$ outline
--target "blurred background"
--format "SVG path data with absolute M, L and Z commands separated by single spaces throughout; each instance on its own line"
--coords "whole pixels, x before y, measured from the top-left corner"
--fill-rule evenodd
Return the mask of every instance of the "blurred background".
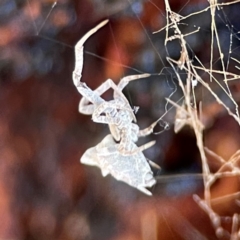
M 145 1 L 115 0 L 59 0 L 55 2 L 51 0 L 1 0 L 0 7 L 0 240 L 120 240 L 217 239 L 208 217 L 192 199 L 193 192 L 202 196 L 201 163 L 193 132 L 186 127 L 176 135 L 173 130 L 175 110 L 166 104 L 165 98 L 175 91 L 171 99 L 176 100 L 181 98 L 174 73 L 165 60 L 167 53 L 178 60 L 180 47 L 174 40 L 166 50 L 164 44 L 165 30 L 155 35 L 151 34 L 166 25 L 164 0 Z M 158 182 L 152 190 L 153 197 L 149 197 L 123 183 L 117 181 L 110 176 L 103 178 L 98 168 L 80 165 L 79 160 L 85 150 L 99 143 L 109 131 L 107 125 L 98 124 L 91 121 L 91 117 L 78 114 L 78 104 L 81 97 L 72 83 L 72 72 L 74 68 L 74 45 L 84 34 L 102 20 L 109 18 L 109 23 L 90 38 L 85 45 L 83 79 L 93 90 L 109 77 L 117 83 L 123 76 L 148 72 L 151 77 L 130 83 L 124 91 L 131 105 L 140 107 L 137 117 L 140 128 L 145 128 L 165 113 L 165 107 L 169 110 L 158 130 L 163 130 L 164 124 L 169 123 L 170 129 L 158 135 L 152 135 L 141 140 L 141 144 L 156 139 L 156 145 L 144 152 L 147 157 L 161 166 L 162 170 L 156 173 Z M 204 100 L 203 116 L 206 127 L 205 134 L 206 145 L 227 160 L 240 146 L 239 127 L 200 87 L 199 94 Z M 183 29 L 186 33 L 200 27 L 199 33 L 188 37 L 190 52 L 208 66 L 210 59 L 210 14 L 207 12 L 186 20 Z M 239 59 L 239 16 L 240 4 L 226 7 L 216 17 L 222 44 L 223 53 L 228 55 L 230 45 L 232 49 L 232 56 Z M 186 15 L 202 9 L 209 3 L 203 0 L 189 1 L 169 1 L 173 11 Z M 213 192 L 214 196 L 238 192 L 239 182 L 235 177 L 219 181 Z M 218 211 L 225 214 L 230 210 L 236 212 L 240 210 L 225 203 L 217 206 Z M 239 84 L 235 81 L 230 87 L 238 102 Z M 229 70 L 236 71 L 235 64 L 229 64 Z M 218 69 L 219 59 L 214 59 L 214 65 Z M 111 92 L 104 95 L 107 100 L 112 97 Z

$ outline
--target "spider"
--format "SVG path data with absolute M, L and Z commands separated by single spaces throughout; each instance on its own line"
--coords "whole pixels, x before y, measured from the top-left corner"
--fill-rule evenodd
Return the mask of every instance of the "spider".
M 144 187 L 152 187 L 157 181 L 153 178 L 153 174 L 142 151 L 150 147 L 156 143 L 153 141 L 149 142 L 139 147 L 135 144 L 139 137 L 145 136 L 152 133 L 153 129 L 157 122 L 154 123 L 149 127 L 140 131 L 136 121 L 135 113 L 136 109 L 132 109 L 128 101 L 122 92 L 123 88 L 131 81 L 149 76 L 149 74 L 144 74 L 128 76 L 121 79 L 117 86 L 111 79 L 108 79 L 104 82 L 95 90 L 90 89 L 86 84 L 80 81 L 82 75 L 83 61 L 83 45 L 89 37 L 109 21 L 105 20 L 85 34 L 78 42 L 75 47 L 75 57 L 76 59 L 75 68 L 73 72 L 73 82 L 79 92 L 83 97 L 79 104 L 79 112 L 84 114 L 91 115 L 94 122 L 108 124 L 111 134 L 107 136 L 96 146 L 87 150 L 81 158 L 81 162 L 85 164 L 98 166 L 102 171 L 103 176 L 105 176 L 109 173 L 118 180 L 122 180 L 130 185 L 135 187 L 149 195 L 151 193 Z M 113 89 L 113 100 L 106 101 L 100 96 L 105 92 L 111 88 Z M 149 161 L 152 165 L 156 166 L 157 165 Z

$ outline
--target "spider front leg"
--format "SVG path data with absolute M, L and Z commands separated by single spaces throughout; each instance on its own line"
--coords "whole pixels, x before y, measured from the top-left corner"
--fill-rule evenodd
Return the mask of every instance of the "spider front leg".
M 113 89 L 114 93 L 117 92 L 118 94 L 118 99 L 122 99 L 127 105 L 128 103 L 128 101 L 124 95 L 118 87 L 111 79 L 107 79 L 107 80 L 94 90 L 92 90 L 89 88 L 85 85 L 88 89 L 84 89 L 79 87 L 77 87 L 79 91 L 83 96 L 84 97 L 80 100 L 79 107 L 79 112 L 84 114 L 91 115 L 92 115 L 96 107 L 98 107 L 100 104 L 104 102 L 104 101 L 100 96 L 104 93 L 111 88 Z M 134 118 L 135 120 L 135 115 Z
M 135 80 L 142 78 L 145 78 L 151 76 L 151 75 L 146 73 L 144 74 L 132 75 L 124 77 L 120 80 L 117 86 L 120 91 L 122 91 L 129 82 Z M 114 92 L 114 98 L 117 98 L 118 92 Z
M 78 85 L 81 79 L 83 66 L 83 49 L 84 49 L 83 45 L 88 38 L 98 30 L 106 24 L 107 24 L 108 20 L 105 20 L 99 24 L 84 35 L 78 42 L 75 46 L 75 68 L 72 75 L 73 81 L 75 86 L 78 87 Z
M 100 96 L 104 93 L 111 88 L 113 89 L 113 98 L 116 99 L 120 99 L 126 103 L 127 104 L 129 104 L 128 101 L 125 96 L 122 92 L 123 88 L 131 81 L 142 78 L 148 77 L 151 75 L 149 74 L 138 74 L 140 75 L 135 75 L 127 76 L 121 79 L 118 85 L 117 85 L 110 79 L 108 79 L 104 82 L 97 88 L 92 92 L 96 93 L 97 94 L 92 94 L 92 96 L 96 95 Z M 94 104 L 98 106 L 101 102 L 94 101 L 91 99 L 84 96 L 83 97 L 79 104 L 79 112 L 90 115 L 93 114 L 94 108 Z M 132 114 L 132 118 L 136 123 L 136 119 L 134 114 Z
M 102 27 L 109 21 L 105 20 L 92 29 L 83 36 L 78 42 L 75 46 L 75 67 L 72 75 L 73 81 L 74 84 L 79 92 L 83 97 L 81 108 L 79 109 L 81 113 L 86 114 L 88 115 L 93 113 L 94 109 L 94 106 L 90 105 L 88 105 L 88 101 L 95 104 L 99 104 L 103 102 L 104 101 L 99 95 L 95 94 L 94 93 L 90 88 L 88 88 L 86 84 L 81 82 L 82 71 L 83 67 L 83 51 L 84 47 L 83 46 L 86 40 L 93 34 Z
M 96 92 L 91 89 L 84 83 L 80 82 L 77 88 L 83 97 L 82 98 L 80 101 L 79 108 L 79 112 L 83 114 L 90 115 L 92 115 L 96 107 L 105 102 Z

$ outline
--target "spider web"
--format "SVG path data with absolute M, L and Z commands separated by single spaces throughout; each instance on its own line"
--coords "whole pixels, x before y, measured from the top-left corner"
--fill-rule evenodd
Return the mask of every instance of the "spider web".
M 61 52 L 66 51 L 73 52 L 74 44 L 77 38 L 66 38 L 62 32 L 69 33 L 78 32 L 78 39 L 101 18 L 110 18 L 109 25 L 98 33 L 101 37 L 96 47 L 90 40 L 85 49 L 85 67 L 83 75 L 84 81 L 94 88 L 107 78 L 111 78 L 117 82 L 121 77 L 132 74 L 145 73 L 151 73 L 150 78 L 129 84 L 125 93 L 132 105 L 141 106 L 137 117 L 140 127 L 145 127 L 160 117 L 164 128 L 167 123 L 179 130 L 186 125 L 190 125 L 194 131 L 201 158 L 202 168 L 196 167 L 192 173 L 188 172 L 196 163 L 179 170 L 188 173 L 163 176 L 158 177 L 159 184 L 153 192 L 169 195 L 181 193 L 180 189 L 188 189 L 191 193 L 199 185 L 198 180 L 203 178 L 204 190 L 204 196 L 200 198 L 194 194 L 194 199 L 209 216 L 218 237 L 223 236 L 230 239 L 238 239 L 239 223 L 239 214 L 235 212 L 225 216 L 213 210 L 213 205 L 226 199 L 232 200 L 237 206 L 239 191 L 212 199 L 211 189 L 215 182 L 226 177 L 239 176 L 238 161 L 238 151 L 227 161 L 205 147 L 202 125 L 207 129 L 213 125 L 216 118 L 227 112 L 239 124 L 238 102 L 239 56 L 239 24 L 235 14 L 239 8 L 238 1 L 223 3 L 210 1 L 210 7 L 207 1 L 182 2 L 176 5 L 169 3 L 169 8 L 167 14 L 162 3 L 151 1 L 104 1 L 92 0 L 91 4 L 87 6 L 80 2 L 77 6 L 84 6 L 82 10 L 76 10 L 76 5 L 70 1 L 35 1 L 29 0 L 22 4 L 17 1 L 3 1 L 2 6 L 7 9 L 10 17 L 2 16 L 2 26 L 10 27 L 17 23 L 19 27 L 12 36 L 6 32 L 1 43 L 1 78 L 3 83 L 11 81 L 23 81 L 34 74 L 43 79 L 48 73 L 57 74 L 65 67 L 69 74 L 72 67 L 66 64 L 67 60 L 62 59 Z M 155 137 L 159 144 L 146 152 L 147 157 L 152 160 L 159 159 L 158 164 L 165 165 L 163 161 L 166 149 L 173 135 L 165 132 Z M 207 154 L 214 157 L 217 170 L 213 171 L 208 160 Z M 91 12 L 92 16 L 85 25 L 83 20 L 86 15 L 83 10 Z M 98 66 L 102 65 L 102 69 L 90 74 L 88 78 L 84 76 Z M 231 221 L 232 227 L 231 231 L 221 226 Z M 61 85 L 65 80 L 71 82 L 70 76 L 59 81 Z M 83 22 L 76 24 L 78 17 Z M 175 231 L 179 232 L 179 226 L 175 226 Z M 104 130 L 98 130 L 99 137 Z M 105 50 L 101 45 L 106 41 Z M 152 141 L 153 137 L 143 141 Z M 32 48 L 27 53 L 25 48 Z M 16 18 L 11 16 L 17 12 Z M 196 184 L 188 183 L 196 180 Z M 145 13 L 148 8 L 151 13 Z M 89 79 L 96 79 L 93 83 Z M 212 112 L 208 113 L 213 105 Z M 109 54 L 110 49 L 114 54 Z M 35 35 L 34 41 L 32 35 Z

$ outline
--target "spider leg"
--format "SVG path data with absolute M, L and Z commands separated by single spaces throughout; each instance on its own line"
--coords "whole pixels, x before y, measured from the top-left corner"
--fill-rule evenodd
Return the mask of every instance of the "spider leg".
M 94 103 L 93 105 L 87 98 L 83 97 L 80 102 L 79 104 L 78 111 L 83 114 L 88 115 L 92 115 L 95 109 Z
M 155 127 L 157 123 L 155 122 L 148 127 L 144 129 L 140 130 L 139 129 L 138 136 L 139 137 L 143 137 L 149 135 L 153 132 L 153 128 Z
M 116 141 L 120 141 L 121 137 L 121 134 L 119 128 L 114 124 L 108 124 L 110 132 L 111 132 L 111 134 Z
M 83 114 L 89 115 L 93 114 L 94 111 L 96 107 L 104 102 L 105 102 L 96 92 L 91 89 L 84 83 L 80 82 L 77 88 L 83 97 L 82 98 L 80 101 L 79 106 L 79 112 Z
M 154 128 L 158 123 L 159 122 L 163 119 L 161 118 L 160 118 L 158 119 L 154 122 L 148 127 L 144 129 L 140 130 L 139 129 L 138 136 L 139 137 L 143 137 L 148 135 L 154 132 L 153 131 Z M 168 126 L 167 124 L 166 127 Z
M 123 93 L 122 94 L 122 89 L 117 86 L 111 79 L 108 79 L 100 85 L 96 90 L 99 95 L 101 95 L 109 89 L 112 88 L 114 92 L 113 93 L 113 97 L 114 99 L 118 99 L 118 101 L 123 101 L 129 108 L 129 109 L 131 108 L 127 99 Z M 136 118 L 132 110 L 131 112 L 132 118 L 136 123 Z
M 137 151 L 135 152 L 141 152 L 153 146 L 154 144 L 155 146 L 156 141 L 151 141 L 147 143 L 140 146 L 134 151 L 133 152 Z
M 146 73 L 144 74 L 132 75 L 124 77 L 121 79 L 117 86 L 118 86 L 119 90 L 122 91 L 129 82 L 135 80 L 142 78 L 145 78 L 150 76 L 151 75 Z M 116 98 L 117 92 L 114 92 L 114 98 Z
M 136 154 L 140 152 L 142 152 L 147 149 L 153 146 L 156 142 L 157 141 L 151 141 L 138 147 L 133 150 L 129 151 L 126 151 L 122 148 L 119 149 L 119 152 L 124 155 L 132 155 Z
M 136 188 L 147 195 L 152 196 L 152 193 L 143 186 L 140 186 Z
M 75 46 L 75 68 L 72 75 L 74 84 L 77 87 L 80 80 L 81 80 L 83 64 L 83 45 L 88 38 L 98 30 L 105 25 L 108 21 L 109 20 L 104 20 L 104 21 L 100 23 L 95 27 L 88 32 L 79 40 Z
M 150 166 L 159 170 L 162 168 L 159 166 L 159 165 L 152 161 L 148 159 L 147 160 Z
M 96 107 L 102 103 L 105 101 L 100 97 L 100 96 L 109 89 L 112 88 L 114 91 L 115 93 L 116 91 L 120 94 L 118 96 L 122 99 L 127 103 L 129 102 L 127 100 L 123 93 L 119 90 L 117 85 L 110 79 L 108 79 L 104 82 L 94 90 L 90 90 L 85 83 L 85 89 L 83 86 L 80 85 L 84 85 L 84 83 L 78 85 L 77 89 L 83 96 L 84 97 L 80 100 L 79 107 L 79 112 L 80 112 L 87 115 L 92 115 L 94 111 L 95 107 Z
M 118 85 L 115 84 L 112 79 L 108 79 L 100 85 L 95 91 L 97 91 L 98 94 L 101 95 L 109 89 L 112 88 L 114 92 L 118 94 L 118 99 L 120 98 L 122 100 L 126 103 L 129 104 L 128 100 L 127 99 L 123 93 L 122 94 L 122 89 L 119 88 Z M 113 97 L 115 99 L 116 99 L 114 95 Z
M 82 83 L 81 80 L 83 65 L 83 52 L 84 46 L 83 46 L 86 40 L 93 34 L 102 27 L 109 21 L 105 20 L 89 31 L 79 40 L 75 46 L 75 67 L 72 76 L 74 85 L 75 85 L 77 89 L 83 97 L 82 101 L 80 102 L 79 111 L 80 112 L 87 115 L 92 114 L 94 107 L 90 104 L 89 106 L 88 102 L 96 103 L 100 103 L 104 101 L 103 99 L 102 99 L 89 88 L 88 88 L 86 84 Z
M 110 79 L 107 79 L 107 80 L 94 90 L 92 90 L 84 83 L 79 83 L 77 87 L 78 91 L 83 95 L 83 97 L 80 101 L 79 106 L 79 112 L 83 113 L 84 114 L 89 115 L 93 114 L 94 111 L 97 106 L 104 102 L 104 101 L 100 96 L 104 93 L 111 88 L 113 89 L 114 93 L 117 93 L 118 98 L 113 98 L 124 101 L 128 106 L 130 104 L 129 103 L 125 96 L 115 83 Z M 132 117 L 135 122 L 136 120 L 135 115 L 132 112 Z
M 121 79 L 117 86 L 111 79 L 108 79 L 98 87 L 95 91 L 100 95 L 101 95 L 109 89 L 111 88 L 114 90 L 113 94 L 113 98 L 115 99 L 119 99 L 119 98 L 129 105 L 129 103 L 125 96 L 122 92 L 123 88 L 131 81 L 142 78 L 148 77 L 151 75 L 149 74 L 141 74 L 137 75 L 133 75 L 127 76 Z M 133 112 L 132 111 L 132 115 L 133 121 L 137 122 L 136 121 L 136 118 Z

